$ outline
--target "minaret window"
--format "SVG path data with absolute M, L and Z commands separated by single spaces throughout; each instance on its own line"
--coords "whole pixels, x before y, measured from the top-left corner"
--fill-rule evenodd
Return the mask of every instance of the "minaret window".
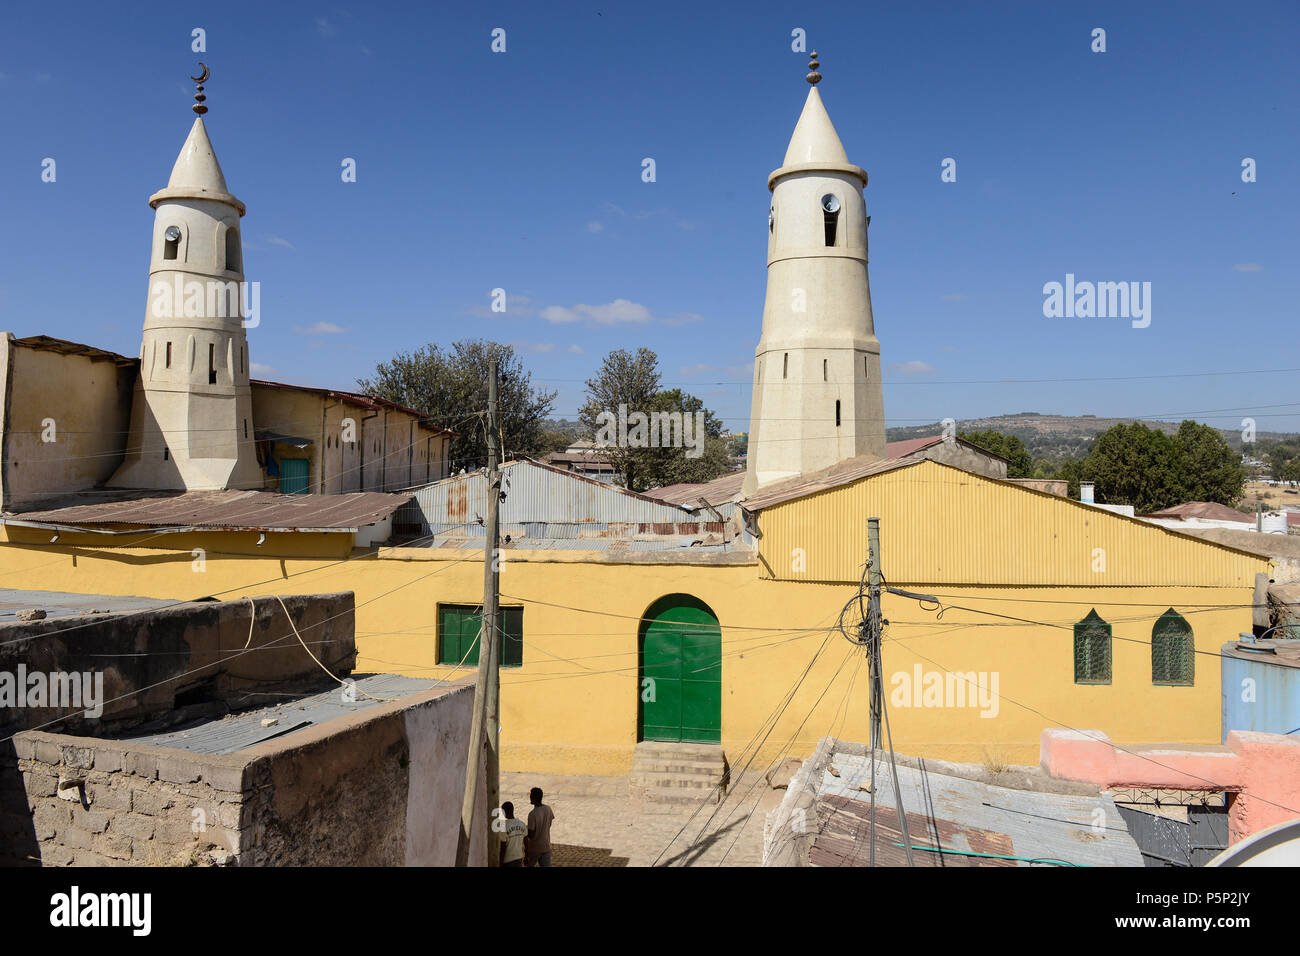
M 225 236 L 225 271 L 241 272 L 239 235 L 236 229 L 227 229 Z
M 825 243 L 828 248 L 836 245 L 837 237 L 838 216 L 840 209 L 840 200 L 833 194 L 827 194 L 822 197 L 821 202 L 824 215 L 825 235 Z
M 835 424 L 837 428 L 841 426 L 841 404 L 840 400 L 836 400 L 835 405 Z
M 824 358 L 823 363 L 823 378 L 824 382 L 828 380 L 828 360 Z
M 774 205 L 770 207 L 769 216 L 769 233 L 774 232 L 774 223 L 775 209 Z
M 215 344 L 209 343 L 209 355 L 208 384 L 216 384 L 217 380 L 215 364 Z
M 178 258 L 179 241 L 181 237 L 181 230 L 175 225 L 166 228 L 164 235 L 165 240 L 164 255 L 164 260 L 174 260 Z
M 783 379 L 788 378 L 788 353 L 784 353 L 783 360 Z
M 166 343 L 165 352 L 165 368 L 171 368 L 172 362 L 172 344 L 170 341 Z

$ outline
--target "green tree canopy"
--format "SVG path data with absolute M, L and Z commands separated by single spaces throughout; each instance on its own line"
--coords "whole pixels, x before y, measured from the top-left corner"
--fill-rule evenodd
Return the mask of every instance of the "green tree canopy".
M 398 353 L 391 361 L 378 364 L 374 376 L 357 381 L 358 390 L 428 413 L 430 423 L 459 432 L 450 445 L 454 469 L 483 467 L 486 463 L 487 449 L 482 415 L 487 406 L 487 384 L 493 362 L 498 363 L 498 403 L 504 456 L 538 455 L 550 450 L 545 432 L 546 420 L 551 413 L 556 395 L 533 387 L 530 374 L 510 346 L 479 339 L 454 342 L 449 353 L 433 343 L 409 353 Z
M 643 346 L 634 353 L 619 349 L 606 355 L 596 376 L 587 381 L 587 400 L 578 415 L 590 437 L 599 438 L 604 423 L 603 414 L 619 415 L 620 405 L 630 414 L 680 413 L 683 418 L 690 417 L 693 443 L 703 439 L 700 455 L 687 454 L 687 447 L 632 447 L 615 444 L 603 447 L 601 453 L 610 459 L 629 489 L 639 491 L 676 483 L 707 481 L 727 472 L 730 467 L 720 422 L 699 398 L 675 389 L 661 390 L 657 354 Z M 704 435 L 698 436 L 693 432 L 696 413 L 703 413 Z
M 1118 424 L 1098 435 L 1088 456 L 1080 462 L 1064 462 L 1056 476 L 1070 480 L 1070 493 L 1077 496 L 1079 480 L 1095 482 L 1098 502 L 1133 505 L 1137 513 L 1148 513 L 1189 501 L 1212 501 L 1234 506 L 1244 491 L 1245 475 L 1238 452 L 1233 451 L 1219 432 L 1213 428 L 1187 419 L 1173 436 L 1139 423 Z

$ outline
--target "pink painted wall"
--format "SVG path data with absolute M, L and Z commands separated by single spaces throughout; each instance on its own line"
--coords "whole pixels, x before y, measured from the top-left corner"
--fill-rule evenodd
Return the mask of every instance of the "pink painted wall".
M 1300 739 L 1291 736 L 1232 730 L 1224 746 L 1131 745 L 1118 750 L 1102 731 L 1044 730 L 1040 740 L 1040 764 L 1051 777 L 1094 783 L 1101 788 L 1138 787 L 1173 789 L 1220 789 L 1237 792 L 1229 808 L 1230 841 L 1234 843 L 1272 825 L 1300 818 Z

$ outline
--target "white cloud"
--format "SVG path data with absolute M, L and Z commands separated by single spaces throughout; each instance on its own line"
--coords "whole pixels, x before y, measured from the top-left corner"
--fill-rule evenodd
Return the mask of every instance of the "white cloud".
M 290 249 L 296 249 L 288 240 L 278 236 L 269 236 L 266 240 L 268 243 Z
M 698 375 L 711 373 L 716 371 L 716 367 L 705 363 L 699 363 L 692 365 L 679 367 L 679 374 L 685 377 L 692 377 Z
M 316 323 L 309 327 L 294 326 L 293 331 L 300 334 L 310 335 L 329 334 L 339 334 L 347 332 L 347 328 L 328 322 L 321 321 Z
M 333 36 L 337 33 L 337 29 L 333 25 L 328 19 L 321 17 L 315 18 L 315 24 L 320 35 L 327 38 Z
M 251 374 L 265 376 L 274 374 L 278 371 L 274 367 L 256 362 L 250 362 L 249 367 Z
M 580 345 L 572 344 L 566 347 L 566 352 L 573 354 L 580 355 L 585 354 L 585 350 Z
M 934 367 L 923 361 L 917 360 L 913 360 L 902 363 L 892 364 L 888 367 L 890 371 L 905 375 L 922 375 L 931 374 L 937 371 Z
M 1255 263 L 1245 263 L 1234 265 L 1234 270 L 1241 272 L 1263 272 L 1263 267 Z
M 597 221 L 592 221 L 587 223 L 587 231 L 594 234 L 599 233 L 604 231 L 604 225 Z
M 594 305 L 579 304 L 569 308 L 549 305 L 538 313 L 543 319 L 555 323 L 566 323 L 585 322 L 589 324 L 609 326 L 625 324 L 640 324 L 652 321 L 653 317 L 648 308 L 643 305 L 619 298 L 605 305 Z

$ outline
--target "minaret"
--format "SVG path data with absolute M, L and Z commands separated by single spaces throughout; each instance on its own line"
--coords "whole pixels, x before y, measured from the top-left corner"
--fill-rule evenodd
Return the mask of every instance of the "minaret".
M 768 279 L 761 338 L 756 351 L 745 495 L 769 483 L 826 467 L 846 458 L 864 454 L 883 455 L 885 443 L 879 341 L 875 337 L 867 269 L 866 170 L 850 163 L 815 86 L 821 79 L 814 50 L 807 80 L 812 85 L 781 167 L 769 175 L 772 203 L 769 216 Z
M 229 192 L 202 119 L 208 70 L 202 63 L 193 110 L 198 115 L 176 161 L 167 186 L 148 199 L 155 213 L 147 311 L 125 460 L 108 483 L 110 487 L 200 490 L 262 487 L 262 477 L 255 453 L 247 343 L 243 325 L 243 268 L 239 225 L 246 205 Z

